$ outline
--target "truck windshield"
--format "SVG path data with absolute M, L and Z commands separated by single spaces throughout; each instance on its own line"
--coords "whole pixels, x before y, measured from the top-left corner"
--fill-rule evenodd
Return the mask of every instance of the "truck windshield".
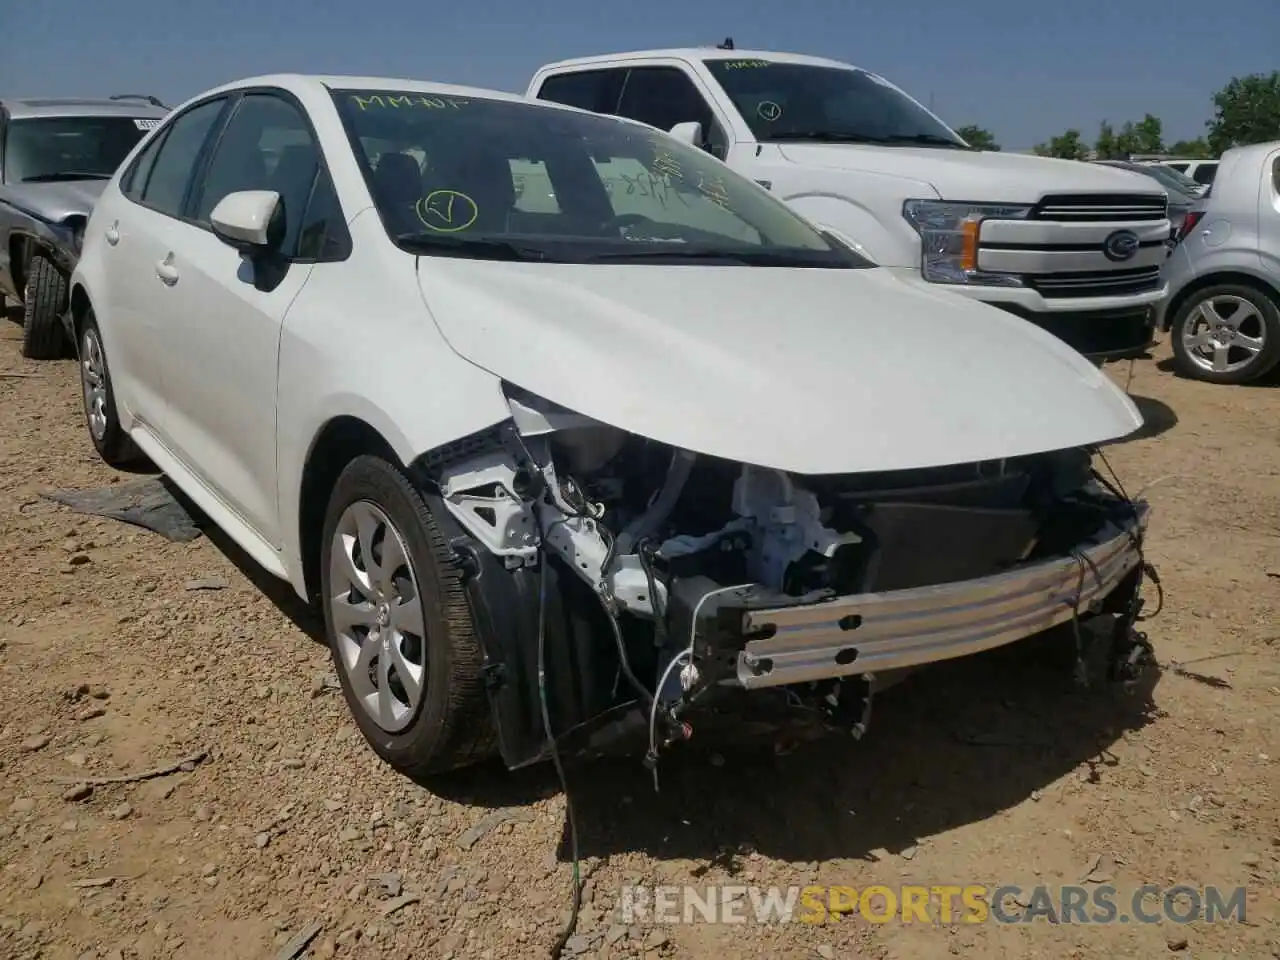
M 961 139 L 933 114 L 884 79 L 859 69 L 753 59 L 716 58 L 704 62 L 730 98 L 759 141 L 805 140 L 969 149 Z
M 109 179 L 124 158 L 143 135 L 160 121 L 155 118 L 135 118 L 123 116 L 75 116 L 69 117 L 38 117 L 14 119 L 8 124 L 4 153 L 4 179 L 6 183 L 35 182 L 68 179 Z
M 846 267 L 869 265 L 850 250 L 830 240 L 769 193 L 710 156 L 658 130 L 614 118 L 543 105 L 486 98 L 463 98 L 412 91 L 336 90 L 333 96 L 388 234 L 403 248 L 423 255 L 593 263 L 688 261 L 711 265 Z

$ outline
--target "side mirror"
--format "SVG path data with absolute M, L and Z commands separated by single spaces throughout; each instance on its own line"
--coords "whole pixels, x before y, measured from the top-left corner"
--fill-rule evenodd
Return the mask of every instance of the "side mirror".
M 278 192 L 261 190 L 231 192 L 217 204 L 210 215 L 212 231 L 221 241 L 249 256 L 265 253 L 278 247 L 284 235 L 284 211 Z
M 687 144 L 699 148 L 703 148 L 703 136 L 702 127 L 699 122 L 683 122 L 675 125 L 669 130 L 670 135 Z

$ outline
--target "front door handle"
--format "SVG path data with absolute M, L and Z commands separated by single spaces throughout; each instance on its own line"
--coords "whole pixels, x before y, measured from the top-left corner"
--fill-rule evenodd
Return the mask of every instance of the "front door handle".
M 163 260 L 157 262 L 155 267 L 156 273 L 160 280 L 169 286 L 175 285 L 179 279 L 179 273 L 173 262 L 173 256 L 171 253 Z
M 104 236 L 109 245 L 116 246 L 120 240 L 120 234 L 118 230 L 118 220 L 106 229 Z

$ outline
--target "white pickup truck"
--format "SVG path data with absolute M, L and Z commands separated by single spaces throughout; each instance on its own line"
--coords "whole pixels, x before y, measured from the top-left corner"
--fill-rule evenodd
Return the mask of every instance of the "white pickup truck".
M 842 62 L 795 54 L 705 48 L 624 53 L 562 61 L 539 68 L 528 87 L 527 96 L 642 121 L 694 143 L 777 194 L 803 215 L 909 282 L 951 291 L 1003 308 L 1048 330 L 1096 361 L 1123 359 L 1144 352 L 1154 334 L 1154 306 L 1166 295 L 1161 273 L 1171 235 L 1166 196 L 1155 181 L 1132 172 L 1087 163 L 973 149 L 934 114 L 884 78 Z

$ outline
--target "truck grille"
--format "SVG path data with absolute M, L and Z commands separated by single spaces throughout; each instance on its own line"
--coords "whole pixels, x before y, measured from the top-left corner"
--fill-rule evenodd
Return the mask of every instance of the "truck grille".
M 1130 295 L 1152 291 L 1159 288 L 1161 267 L 1154 266 L 1128 270 L 1030 275 L 1023 278 L 1025 282 L 1047 299 L 1058 298 L 1077 298 Z
M 1072 222 L 1156 221 L 1164 219 L 1167 214 L 1167 197 L 1154 195 L 1092 194 L 1047 195 L 1032 209 L 1030 219 Z

